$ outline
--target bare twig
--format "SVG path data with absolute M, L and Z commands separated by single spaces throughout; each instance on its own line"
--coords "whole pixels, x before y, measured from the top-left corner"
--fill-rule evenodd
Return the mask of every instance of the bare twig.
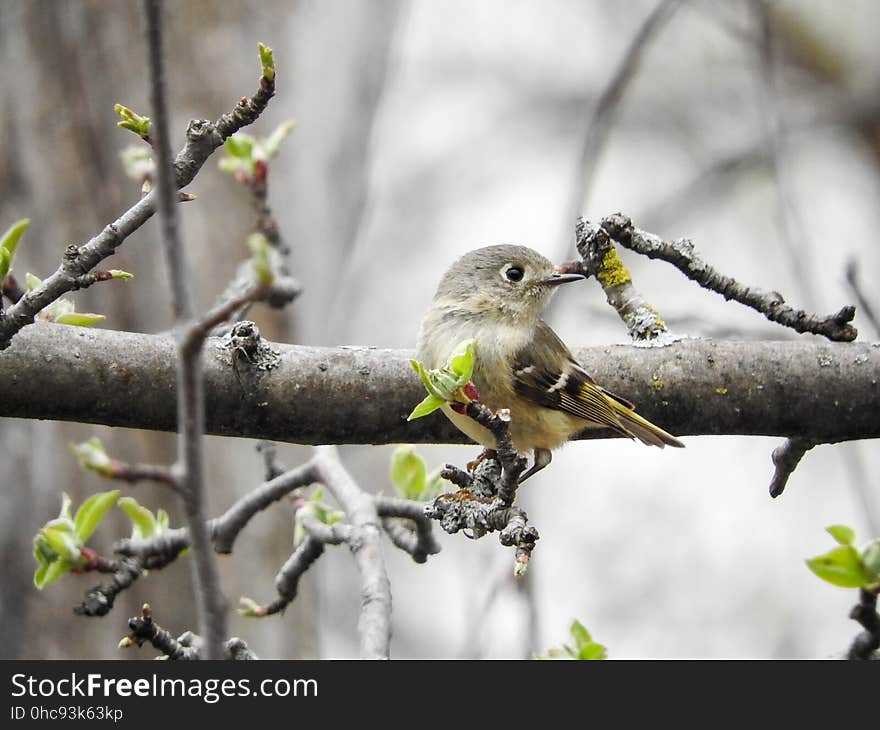
M 425 505 L 418 502 L 376 494 L 375 499 L 378 514 L 382 517 L 382 525 L 389 537 L 396 546 L 410 554 L 416 563 L 425 563 L 428 556 L 439 553 L 441 549 L 433 533 L 431 520 L 425 516 Z
M 194 556 L 191 567 L 199 632 L 205 638 L 205 659 L 222 659 L 226 630 L 226 600 L 223 594 L 204 514 L 204 464 L 203 445 L 204 423 L 204 390 L 201 363 L 201 350 L 207 331 L 192 325 L 193 309 L 188 283 L 191 273 L 178 231 L 175 202 L 176 187 L 171 162 L 163 51 L 163 6 L 161 0 L 144 0 L 151 85 L 151 99 L 154 116 L 154 144 L 157 172 L 157 199 L 165 251 L 171 283 L 172 303 L 178 339 L 178 482 L 188 521 Z
M 256 514 L 299 488 L 306 486 L 317 479 L 313 460 L 266 482 L 239 499 L 221 515 L 208 523 L 208 530 L 214 542 L 214 549 L 219 553 L 231 553 L 234 543 L 241 531 Z M 120 540 L 113 549 L 121 555 L 138 557 L 142 559 L 160 559 L 166 562 L 177 557 L 180 552 L 191 545 L 188 528 L 180 528 L 164 532 L 149 538 Z
M 848 342 L 857 338 L 857 330 L 850 324 L 855 314 L 855 306 L 844 306 L 837 313 L 822 317 L 788 306 L 779 293 L 743 285 L 732 278 L 721 274 L 704 262 L 690 240 L 685 239 L 669 242 L 635 227 L 627 216 L 620 213 L 604 218 L 600 225 L 616 242 L 629 249 L 653 259 L 660 259 L 672 264 L 688 278 L 696 282 L 701 286 L 754 309 L 773 321 L 802 333 L 807 332 L 824 336 L 831 340 Z
M 167 466 L 150 464 L 132 464 L 111 459 L 108 478 L 134 484 L 143 481 L 149 481 L 163 484 L 176 491 L 179 487 L 177 477 L 173 469 Z
M 472 474 L 448 464 L 441 472 L 441 476 L 459 487 L 459 492 L 439 496 L 424 510 L 429 518 L 439 521 L 443 529 L 450 535 L 460 531 L 472 539 L 477 539 L 490 532 L 498 531 L 501 544 L 515 547 L 515 575 L 520 576 L 524 574 L 538 537 L 537 529 L 528 525 L 528 517 L 522 509 L 512 506 L 520 480 L 527 467 L 527 459 L 514 449 L 510 433 L 510 413 L 506 408 L 495 413 L 478 401 L 471 401 L 462 411 L 491 432 L 496 442 L 496 449 L 487 457 L 485 451 Z
M 813 448 L 818 443 L 810 439 L 801 437 L 788 438 L 772 452 L 772 458 L 775 468 L 774 474 L 769 487 L 770 496 L 774 498 L 780 496 L 785 488 L 790 477 L 807 451 Z
M 263 458 L 264 466 L 265 481 L 270 481 L 288 471 L 287 467 L 277 459 L 277 447 L 273 442 L 266 440 L 262 440 L 257 443 L 256 448 Z
M 120 643 L 120 649 L 135 645 L 139 647 L 148 642 L 170 660 L 195 660 L 200 659 L 200 642 L 192 635 L 182 641 L 173 637 L 169 632 L 153 621 L 151 606 L 144 604 L 141 615 L 131 618 L 128 625 L 131 633 Z
M 324 543 L 308 535 L 297 547 L 279 571 L 275 579 L 275 587 L 279 595 L 277 599 L 257 612 L 257 616 L 271 615 L 283 611 L 297 595 L 299 580 L 312 564 L 324 553 Z
M 626 326 L 632 339 L 638 342 L 653 341 L 666 344 L 674 340 L 668 336 L 668 329 L 656 310 L 633 286 L 631 276 L 621 260 L 607 231 L 601 226 L 579 217 L 576 227 L 577 248 L 582 258 L 581 262 L 565 265 L 564 268 L 589 277 L 593 275 L 603 288 L 608 302 L 615 310 Z
M 87 591 L 84 601 L 78 606 L 74 608 L 74 613 L 78 615 L 98 617 L 108 614 L 112 609 L 117 596 L 132 585 L 143 574 L 144 566 L 139 560 L 130 558 L 123 558 L 117 561 L 110 561 L 96 557 L 96 561 L 93 566 L 89 566 L 85 569 L 112 574 L 109 582 L 95 586 Z
M 361 610 L 358 623 L 360 638 L 361 656 L 365 658 L 387 658 L 389 653 L 391 630 L 391 598 L 390 587 L 381 551 L 379 518 L 374 501 L 368 494 L 360 489 L 339 461 L 335 447 L 321 446 L 316 448 L 316 467 L 320 481 L 327 487 L 345 513 L 353 531 L 349 544 L 361 577 Z
M 851 611 L 850 618 L 858 622 L 865 630 L 854 639 L 848 651 L 847 659 L 864 660 L 878 658 L 875 654 L 880 648 L 880 615 L 877 610 L 877 591 L 869 591 L 863 588 L 860 591 L 860 601 Z

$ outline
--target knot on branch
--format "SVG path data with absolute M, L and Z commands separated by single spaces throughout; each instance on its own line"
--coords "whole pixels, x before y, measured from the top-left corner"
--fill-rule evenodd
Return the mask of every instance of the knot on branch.
M 228 352 L 230 356 L 230 364 L 235 365 L 238 359 L 242 359 L 258 370 L 270 370 L 276 367 L 280 361 L 280 353 L 276 351 L 263 339 L 257 325 L 253 322 L 246 319 L 234 324 L 227 335 L 223 337 L 217 347 Z

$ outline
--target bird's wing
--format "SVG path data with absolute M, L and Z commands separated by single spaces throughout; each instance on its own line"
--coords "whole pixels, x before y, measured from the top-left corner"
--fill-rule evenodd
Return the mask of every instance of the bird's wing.
M 633 434 L 623 426 L 610 397 L 629 409 L 633 407 L 631 403 L 602 390 L 574 359 L 564 344 L 547 324 L 540 320 L 531 344 L 518 353 L 513 366 L 513 381 L 516 392 L 541 406 L 569 413 L 596 425 L 608 427 L 631 438 Z M 565 361 L 560 363 L 559 352 L 565 353 Z

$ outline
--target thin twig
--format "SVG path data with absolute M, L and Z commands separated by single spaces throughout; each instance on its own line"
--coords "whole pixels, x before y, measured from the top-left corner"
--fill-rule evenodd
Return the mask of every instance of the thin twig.
M 831 340 L 848 342 L 857 338 L 857 330 L 850 324 L 855 314 L 855 307 L 848 305 L 843 307 L 836 313 L 823 317 L 796 309 L 786 304 L 781 294 L 741 284 L 732 278 L 721 274 L 703 261 L 699 253 L 688 238 L 669 242 L 635 227 L 627 216 L 619 213 L 602 219 L 600 226 L 617 242 L 624 247 L 653 259 L 660 259 L 672 264 L 687 277 L 703 287 L 758 311 L 770 320 L 801 333 L 808 332 L 824 336 Z
M 346 515 L 353 532 L 349 544 L 361 577 L 361 610 L 358 623 L 360 638 L 360 653 L 363 658 L 388 658 L 390 649 L 391 623 L 391 593 L 381 548 L 379 518 L 374 500 L 356 484 L 339 460 L 335 447 L 319 445 L 316 449 L 316 466 L 320 480 L 332 494 Z
M 772 499 L 780 496 L 784 490 L 790 477 L 807 451 L 817 445 L 816 441 L 801 437 L 793 437 L 786 440 L 772 452 L 772 459 L 775 469 L 773 477 L 769 486 L 769 492 Z
M 176 639 L 166 630 L 153 620 L 150 604 L 144 604 L 140 616 L 133 617 L 129 621 L 130 634 L 120 643 L 120 649 L 135 645 L 139 647 L 148 642 L 170 660 L 196 660 L 201 658 L 199 642 L 191 635 L 188 641 L 183 641 Z
M 572 264 L 566 264 L 563 268 L 596 279 L 602 287 L 607 300 L 627 327 L 630 337 L 637 342 L 654 342 L 658 344 L 667 344 L 675 339 L 668 336 L 668 329 L 656 309 L 634 287 L 630 273 L 621 260 L 607 231 L 601 226 L 579 217 L 576 226 L 576 245 L 582 261 Z
M 851 611 L 850 618 L 858 622 L 865 630 L 854 639 L 848 651 L 847 658 L 853 660 L 864 660 L 876 658 L 875 654 L 880 648 L 880 615 L 877 610 L 877 602 L 878 598 L 877 591 L 869 591 L 863 588 L 860 591 L 860 601 Z
M 147 25 L 147 39 L 151 84 L 151 99 L 154 116 L 154 147 L 157 171 L 157 199 L 163 240 L 171 284 L 171 298 L 178 339 L 178 480 L 188 522 L 193 549 L 191 568 L 199 632 L 205 640 L 205 659 L 222 659 L 226 631 L 226 600 L 223 594 L 204 514 L 204 464 L 203 445 L 204 423 L 204 389 L 201 362 L 201 350 L 205 335 L 191 325 L 193 306 L 188 284 L 191 272 L 179 234 L 176 216 L 175 195 L 176 189 L 171 160 L 163 51 L 163 5 L 161 0 L 144 0 Z

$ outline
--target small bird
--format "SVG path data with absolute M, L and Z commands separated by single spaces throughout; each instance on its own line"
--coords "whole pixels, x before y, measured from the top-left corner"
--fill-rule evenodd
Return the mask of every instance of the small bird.
M 495 245 L 473 250 L 456 261 L 442 277 L 432 303 L 423 319 L 418 337 L 417 358 L 427 368 L 441 368 L 454 348 L 464 340 L 476 340 L 476 363 L 472 378 L 482 404 L 495 411 L 506 407 L 510 412 L 510 434 L 517 453 L 535 452 L 533 464 L 520 478 L 520 483 L 548 465 L 554 450 L 584 428 L 608 428 L 649 445 L 683 447 L 684 443 L 637 414 L 632 403 L 598 386 L 548 324 L 539 316 L 559 285 L 583 279 L 581 274 L 563 273 L 541 254 L 525 246 Z M 491 452 L 497 444 L 490 431 L 446 404 L 441 410 L 464 433 Z

